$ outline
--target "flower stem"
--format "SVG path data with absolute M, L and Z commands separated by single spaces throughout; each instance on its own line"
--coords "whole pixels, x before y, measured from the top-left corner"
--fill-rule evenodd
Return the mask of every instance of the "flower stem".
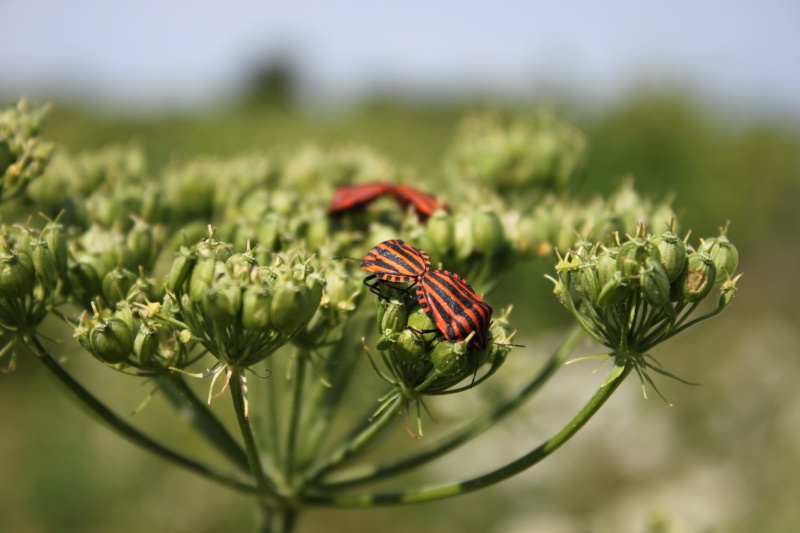
M 633 367 L 632 359 L 622 356 L 618 356 L 611 377 L 595 394 L 574 418 L 555 435 L 524 456 L 496 470 L 469 480 L 440 486 L 385 493 L 360 493 L 345 495 L 309 494 L 305 501 L 316 505 L 344 507 L 367 507 L 379 505 L 394 505 L 427 502 L 451 497 L 481 489 L 509 478 L 531 467 L 546 458 L 566 442 L 589 421 L 627 376 Z
M 35 334 L 24 339 L 26 345 L 59 381 L 67 387 L 80 402 L 88 408 L 112 429 L 122 436 L 137 445 L 162 458 L 175 463 L 194 472 L 210 480 L 238 491 L 252 493 L 257 490 L 254 486 L 229 474 L 221 472 L 180 454 L 153 440 L 123 420 L 82 386 L 74 377 L 64 370 L 52 356 Z
M 244 382 L 243 369 L 233 366 L 229 385 L 234 408 L 239 426 L 245 445 L 245 449 L 252 474 L 255 478 L 259 493 L 270 505 L 278 508 L 282 507 L 282 499 L 278 494 L 272 481 L 268 478 L 262 465 L 254 433 L 247 410 L 244 389 Z
M 397 395 L 389 406 L 381 412 L 379 418 L 368 425 L 360 431 L 356 431 L 343 445 L 330 454 L 325 461 L 309 469 L 305 476 L 306 484 L 312 483 L 331 470 L 339 466 L 366 446 L 393 420 L 395 415 L 404 404 L 403 395 Z
M 301 416 L 304 384 L 306 367 L 308 363 L 308 353 L 304 350 L 298 348 L 295 358 L 294 380 L 286 440 L 286 446 L 284 466 L 284 482 L 287 487 L 291 487 L 294 474 L 296 454 L 298 430 Z

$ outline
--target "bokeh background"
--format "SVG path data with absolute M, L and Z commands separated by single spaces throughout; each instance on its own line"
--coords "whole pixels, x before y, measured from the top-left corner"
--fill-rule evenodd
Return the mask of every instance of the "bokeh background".
M 10 104 L 22 96 L 55 104 L 43 134 L 73 152 L 133 141 L 144 147 L 153 171 L 177 158 L 296 147 L 311 141 L 326 146 L 365 143 L 401 163 L 433 175 L 463 116 L 486 108 L 522 115 L 545 106 L 584 130 L 590 144 L 587 174 L 575 194 L 610 193 L 630 174 L 640 192 L 661 197 L 674 193 L 674 208 L 696 235 L 711 235 L 730 218 L 729 236 L 740 250 L 741 290 L 733 306 L 720 318 L 683 334 L 657 353 L 672 372 L 703 386 L 658 381 L 672 408 L 655 396 L 646 401 L 632 378 L 577 437 L 545 463 L 508 482 L 461 498 L 413 507 L 353 511 L 313 510 L 300 526 L 300 531 L 695 532 L 791 532 L 800 529 L 800 339 L 797 276 L 800 186 L 800 4 L 792 0 L 646 3 L 620 0 L 537 3 L 506 0 L 471 5 L 461 2 L 239 2 L 142 1 L 135 3 L 24 1 L 1 1 L 0 102 Z M 254 520 L 250 502 L 148 456 L 94 422 L 32 361 L 20 360 L 17 372 L 0 378 L 0 531 L 248 531 Z M 468 477 L 533 447 L 584 401 L 602 377 L 591 373 L 591 364 L 567 367 L 543 395 L 496 431 L 422 474 L 431 481 Z M 529 359 L 540 360 L 558 341 L 568 322 L 542 273 L 523 266 L 509 276 L 495 298 L 500 306 L 513 301 Z M 121 397 L 108 370 L 81 377 L 99 383 L 120 410 L 133 410 L 148 392 L 146 386 Z M 160 419 L 156 406 L 137 416 L 137 422 L 174 440 L 184 435 Z

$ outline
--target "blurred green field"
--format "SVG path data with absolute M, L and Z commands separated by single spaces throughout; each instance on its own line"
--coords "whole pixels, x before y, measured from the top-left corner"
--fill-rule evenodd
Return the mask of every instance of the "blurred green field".
M 693 387 L 661 379 L 658 386 L 674 404 L 672 408 L 653 395 L 644 401 L 636 379 L 631 379 L 576 438 L 544 464 L 498 486 L 460 498 L 414 507 L 354 511 L 314 510 L 301 523 L 298 531 L 581 532 L 792 532 L 800 528 L 800 388 L 799 288 L 795 278 L 800 252 L 800 125 L 770 120 L 734 121 L 677 94 L 641 94 L 614 108 L 588 111 L 558 105 L 556 112 L 576 124 L 589 138 L 589 160 L 585 178 L 574 193 L 582 197 L 611 192 L 626 176 L 633 175 L 639 192 L 660 197 L 672 194 L 684 228 L 709 236 L 730 219 L 729 236 L 739 249 L 742 278 L 736 303 L 719 318 L 661 347 L 657 354 L 671 372 L 703 386 Z M 255 519 L 248 501 L 148 456 L 90 420 L 36 363 L 21 357 L 16 373 L 0 377 L 0 531 L 16 532 L 79 531 L 246 531 Z M 200 154 L 228 155 L 244 151 L 287 150 L 312 142 L 325 146 L 365 144 L 424 175 L 438 172 L 437 164 L 465 113 L 489 107 L 518 116 L 533 112 L 533 106 L 502 107 L 479 102 L 421 103 L 376 99 L 347 110 L 313 112 L 282 101 L 254 97 L 189 115 L 145 116 L 107 113 L 56 105 L 42 134 L 73 152 L 133 141 L 144 147 L 152 169 Z M 567 367 L 535 401 L 490 434 L 424 472 L 431 481 L 471 476 L 535 446 L 603 380 L 588 363 Z M 529 347 L 525 355 L 541 359 L 558 341 L 570 319 L 553 296 L 541 266 L 519 265 L 494 296 L 499 307 L 515 303 L 514 321 Z M 135 421 L 180 441 L 182 433 L 154 415 L 155 407 Z M 116 376 L 99 367 L 95 377 L 113 394 Z M 526 367 L 531 361 L 511 360 L 503 373 Z M 125 397 L 116 408 L 132 410 L 138 403 Z M 143 386 L 136 395 L 142 399 L 149 390 Z

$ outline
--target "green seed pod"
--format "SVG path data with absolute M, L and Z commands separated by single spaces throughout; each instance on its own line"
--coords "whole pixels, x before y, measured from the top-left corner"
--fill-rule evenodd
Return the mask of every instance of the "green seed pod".
M 132 311 L 129 305 L 125 302 L 120 302 L 117 306 L 113 316 L 120 319 L 124 321 L 129 328 L 133 331 L 134 327 L 133 316 Z
M 466 342 L 457 342 L 441 341 L 430 351 L 430 359 L 437 374 L 445 376 L 455 376 L 463 373 L 468 370 L 466 351 L 468 346 Z
M 600 284 L 596 266 L 590 263 L 587 263 L 575 272 L 576 280 L 576 284 L 583 297 L 592 303 L 597 303 L 598 298 L 602 287 Z
M 87 255 L 83 255 L 69 269 L 68 276 L 73 295 L 81 306 L 88 308 L 92 300 L 97 296 L 102 294 L 103 288 L 102 281 L 98 274 L 95 266 L 93 265 L 92 256 Z
M 408 365 L 412 365 L 424 359 L 427 353 L 427 344 L 422 335 L 410 329 L 405 329 L 399 333 L 396 340 L 392 346 L 394 355 L 397 360 Z
M 657 246 L 651 242 L 641 238 L 635 238 L 624 243 L 620 248 L 617 260 L 617 269 L 621 272 L 624 277 L 628 277 L 634 280 L 637 279 L 641 268 L 645 266 L 647 258 L 651 257 L 660 261 L 660 254 Z
M 660 263 L 663 267 L 668 277 L 670 283 L 676 280 L 684 268 L 686 261 L 686 248 L 684 242 L 674 234 L 668 231 L 662 234 L 656 235 L 649 240 L 658 247 L 660 255 Z
M 284 283 L 275 288 L 270 307 L 270 320 L 275 330 L 287 336 L 293 336 L 308 320 L 308 316 L 317 308 L 310 305 L 309 289 L 304 285 L 293 283 Z
M 130 329 L 124 321 L 115 317 L 101 319 L 96 323 L 89 334 L 90 345 L 95 356 L 106 363 L 113 364 L 121 363 L 127 359 L 133 348 L 134 340 L 133 335 Z
M 387 331 L 394 332 L 398 332 L 406 328 L 408 321 L 408 313 L 406 307 L 403 302 L 395 299 L 390 300 L 378 299 L 378 331 L 382 334 Z
M 706 297 L 713 287 L 716 276 L 716 270 L 715 263 L 707 253 L 703 252 L 695 252 L 688 255 L 686 268 L 684 270 L 676 281 L 678 296 L 683 299 L 690 302 L 696 302 L 701 300 Z
M 475 250 L 484 255 L 491 256 L 501 251 L 505 245 L 505 231 L 501 221 L 495 212 L 484 208 L 473 214 L 471 221 L 472 227 L 473 243 Z
M 54 260 L 57 272 L 60 277 L 66 277 L 67 274 L 68 260 L 69 253 L 63 225 L 55 222 L 49 222 L 43 230 L 42 237 L 47 243 Z
M 216 272 L 216 259 L 209 257 L 200 257 L 192 269 L 189 279 L 189 294 L 191 301 L 197 303 L 202 301 L 206 292 L 211 286 L 214 280 Z
M 196 262 L 197 256 L 184 247 L 181 248 L 173 262 L 166 279 L 166 287 L 170 292 L 175 293 L 182 289 L 183 285 L 189 277 Z
M 718 275 L 715 284 L 722 284 L 726 279 L 734 274 L 738 265 L 738 250 L 724 235 L 720 237 L 704 240 L 700 251 L 707 252 L 715 264 L 716 272 L 720 274 L 724 271 L 728 276 Z
M 618 271 L 617 268 L 617 260 L 619 253 L 619 248 L 610 248 L 608 249 L 604 249 L 598 256 L 596 260 L 596 266 L 598 277 L 598 281 L 601 287 L 605 287 L 607 283 L 613 279 Z
M 458 260 L 463 260 L 467 258 L 473 253 L 474 247 L 471 218 L 466 216 L 455 217 L 454 232 L 454 249 L 455 255 Z
M 410 314 L 408 315 L 407 326 L 421 332 L 428 332 L 422 336 L 429 342 L 436 338 L 439 333 L 435 324 L 426 314 L 421 307 L 416 306 Z
M 126 242 L 127 249 L 131 252 L 133 264 L 145 266 L 149 265 L 155 254 L 155 246 L 152 226 L 137 219 L 127 235 Z
M 131 272 L 121 267 L 117 267 L 107 274 L 103 279 L 102 285 L 103 291 L 103 295 L 108 302 L 113 305 L 120 301 L 125 300 L 130 290 L 137 281 L 137 276 Z
M 90 342 L 90 329 L 83 325 L 79 325 L 74 331 L 73 336 L 80 344 L 83 348 L 91 353 L 95 353 L 93 349 Z
M 148 325 L 142 324 L 134 340 L 133 350 L 140 365 L 145 366 L 149 365 L 152 361 L 158 349 L 159 341 L 156 329 Z
M 397 340 L 399 336 L 399 333 L 388 333 L 380 336 L 376 344 L 376 349 L 383 351 L 389 350 Z
M 232 255 L 225 263 L 226 268 L 230 275 L 235 279 L 245 282 L 249 280 L 251 271 L 253 268 L 258 267 L 258 263 L 252 253 L 246 252 L 248 253 L 237 253 Z
M 308 312 L 306 321 L 311 319 L 319 306 L 322 298 L 324 288 L 326 284 L 325 278 L 320 274 L 312 272 L 305 278 L 305 284 L 308 289 Z
M 621 273 L 617 272 L 612 279 L 607 282 L 603 287 L 600 292 L 597 299 L 597 305 L 600 307 L 605 307 L 616 304 L 624 300 L 628 293 L 628 287 L 622 279 Z
M 270 308 L 271 300 L 270 293 L 267 287 L 261 286 L 249 286 L 243 291 L 242 302 L 242 324 L 244 328 L 253 331 L 262 331 L 270 328 Z
M 33 262 L 34 270 L 41 280 L 45 288 L 50 289 L 54 288 L 57 284 L 58 278 L 55 261 L 53 256 L 46 241 L 38 239 L 32 239 L 30 243 L 31 249 L 31 257 Z
M 223 276 L 214 282 L 204 294 L 202 302 L 205 314 L 212 322 L 216 322 L 224 326 L 231 324 L 239 315 L 242 305 L 242 292 L 238 283 L 228 276 Z
M 433 244 L 435 248 L 441 255 L 445 255 L 452 250 L 454 236 L 453 217 L 449 214 L 442 210 L 436 210 L 427 221 L 426 232 L 428 237 Z
M 659 261 L 653 258 L 648 258 L 646 266 L 642 268 L 640 276 L 640 284 L 646 301 L 654 307 L 659 308 L 670 304 L 670 283 L 666 271 Z
M 33 287 L 35 279 L 35 273 L 33 261 L 29 255 L 23 251 L 12 251 L 7 254 L 0 255 L 0 295 L 10 299 L 21 298 L 28 294 Z

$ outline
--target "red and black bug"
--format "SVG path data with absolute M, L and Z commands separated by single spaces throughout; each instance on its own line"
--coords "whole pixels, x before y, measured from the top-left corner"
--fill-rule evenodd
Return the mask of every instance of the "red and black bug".
M 421 217 L 426 218 L 430 217 L 436 209 L 440 208 L 449 211 L 449 207 L 445 204 L 440 202 L 433 196 L 425 193 L 407 185 L 399 184 L 394 186 L 390 192 L 397 200 L 405 211 L 409 205 L 412 205 L 417 214 Z
M 373 274 L 364 279 L 364 284 L 368 286 L 370 290 L 380 296 L 376 285 L 390 283 L 417 283 L 429 271 L 431 263 L 427 253 L 409 245 L 401 240 L 388 240 L 378 244 L 368 252 L 360 266 Z M 373 283 L 369 283 L 373 280 L 377 280 Z
M 373 182 L 362 184 L 341 186 L 335 190 L 328 211 L 332 215 L 341 213 L 348 210 L 362 208 L 380 197 L 384 195 L 393 193 L 394 185 L 384 182 Z
M 488 330 L 492 316 L 493 309 L 477 295 L 469 283 L 457 274 L 442 269 L 428 272 L 418 280 L 416 291 L 418 302 L 424 311 L 448 341 L 463 341 L 473 332 L 475 333 L 470 343 L 480 350 L 485 349 L 488 343 Z

